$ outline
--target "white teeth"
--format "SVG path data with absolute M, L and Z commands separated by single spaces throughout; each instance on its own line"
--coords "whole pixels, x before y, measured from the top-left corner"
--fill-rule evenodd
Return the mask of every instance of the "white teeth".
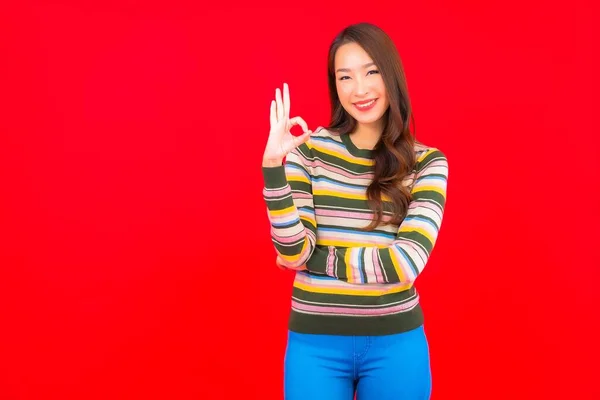
M 355 105 L 359 108 L 366 108 L 372 105 L 375 101 L 376 100 L 373 100 L 369 102 L 364 104 L 357 104 Z

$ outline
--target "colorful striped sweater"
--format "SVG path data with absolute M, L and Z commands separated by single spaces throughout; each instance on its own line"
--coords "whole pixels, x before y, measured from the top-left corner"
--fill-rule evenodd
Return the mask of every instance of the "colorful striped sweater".
M 441 224 L 445 204 L 448 170 L 447 158 L 440 150 L 419 144 L 415 146 L 417 161 L 414 171 L 402 182 L 411 188 L 413 199 L 409 206 L 407 215 L 400 225 L 381 225 L 371 232 L 360 229 L 368 225 L 374 215 L 367 204 L 366 189 L 373 178 L 373 151 L 357 148 L 348 135 L 332 135 L 327 129 L 319 128 L 307 142 L 287 155 L 285 165 L 274 167 L 263 167 L 264 187 L 263 193 L 271 226 L 272 241 L 285 267 L 296 270 L 292 296 L 289 329 L 296 332 L 347 335 L 379 335 L 403 332 L 417 327 L 423 323 L 423 316 L 414 282 L 425 266 L 435 244 Z M 383 220 L 389 220 L 390 216 L 387 212 Z

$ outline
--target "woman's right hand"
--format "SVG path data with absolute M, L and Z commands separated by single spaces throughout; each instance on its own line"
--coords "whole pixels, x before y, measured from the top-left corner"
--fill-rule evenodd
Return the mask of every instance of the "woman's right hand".
M 288 268 L 284 266 L 283 261 L 283 259 L 278 255 L 276 259 L 276 264 L 278 268 L 283 270 L 287 270 Z M 290 268 L 293 270 L 299 271 L 306 270 L 307 270 L 306 264 L 305 264 L 300 267 L 296 268 Z
M 270 130 L 268 139 L 263 156 L 263 167 L 273 167 L 282 165 L 284 157 L 291 151 L 308 140 L 312 132 L 308 128 L 306 122 L 300 117 L 289 118 L 290 108 L 290 102 L 289 89 L 288 85 L 284 82 L 283 97 L 279 88 L 276 89 L 276 99 L 271 102 L 270 115 Z M 291 128 L 296 125 L 300 125 L 305 133 L 299 136 L 295 136 L 291 134 Z

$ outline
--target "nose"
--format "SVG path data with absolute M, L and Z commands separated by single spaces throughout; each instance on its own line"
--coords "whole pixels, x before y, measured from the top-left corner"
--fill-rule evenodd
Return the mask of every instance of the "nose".
M 356 80 L 355 93 L 356 95 L 360 97 L 365 96 L 368 94 L 368 84 L 365 79 L 359 78 Z

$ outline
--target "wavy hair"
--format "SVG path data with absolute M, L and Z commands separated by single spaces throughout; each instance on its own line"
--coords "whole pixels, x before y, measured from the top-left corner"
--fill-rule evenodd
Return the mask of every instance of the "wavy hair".
M 337 50 L 346 43 L 355 43 L 362 47 L 373 60 L 381 74 L 389 101 L 389 106 L 384 115 L 384 128 L 380 139 L 373 150 L 374 162 L 374 179 L 367 189 L 368 205 L 374 213 L 374 218 L 364 230 L 372 230 L 382 223 L 384 212 L 389 212 L 391 216 L 390 220 L 382 224 L 399 224 L 405 218 L 412 196 L 409 188 L 403 185 L 404 179 L 412 172 L 416 162 L 414 147 L 416 140 L 409 127 L 409 121 L 414 126 L 414 117 L 412 113 L 405 75 L 401 60 L 394 42 L 381 28 L 369 23 L 359 23 L 347 27 L 337 35 L 330 46 L 328 61 L 328 80 L 331 109 L 331 120 L 328 128 L 341 135 L 352 133 L 357 127 L 357 121 L 343 108 L 337 93 L 334 61 Z M 382 196 L 387 195 L 390 201 L 384 202 Z

